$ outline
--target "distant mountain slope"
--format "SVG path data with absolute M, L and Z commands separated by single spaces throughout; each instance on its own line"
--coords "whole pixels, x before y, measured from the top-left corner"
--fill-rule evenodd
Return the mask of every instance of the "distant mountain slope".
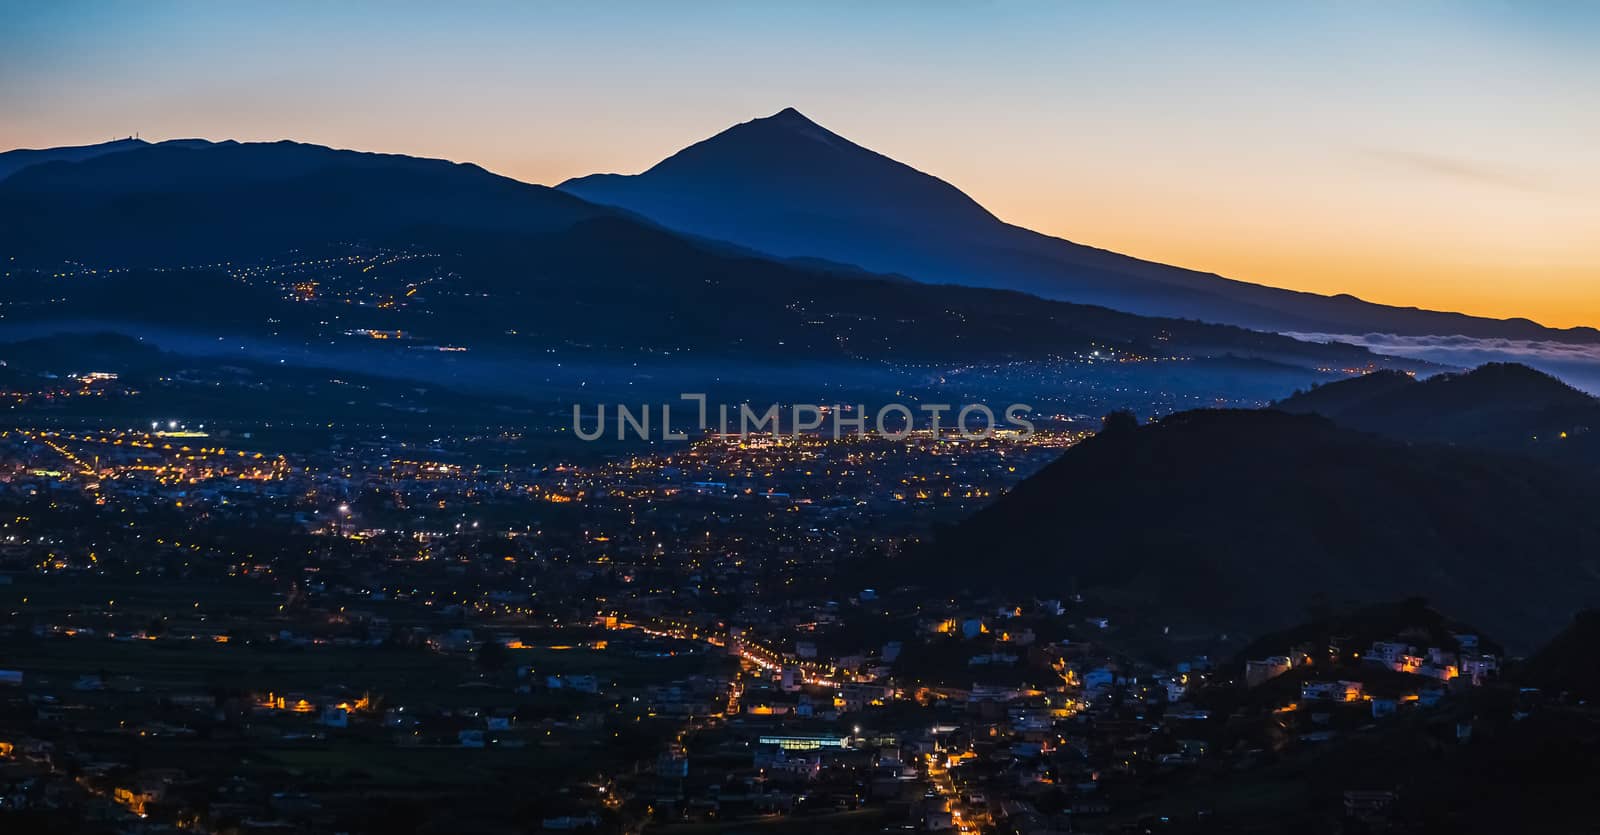
M 8 323 L 75 318 L 218 329 L 232 336 L 274 335 L 324 339 L 362 328 L 395 329 L 461 345 L 524 352 L 571 344 L 595 351 L 700 352 L 861 360 L 994 357 L 1060 357 L 1102 348 L 1139 355 L 1256 357 L 1306 367 L 1382 364 L 1381 358 L 1348 346 L 1311 344 L 1230 327 L 1145 318 L 1099 308 L 1040 300 L 1013 292 L 957 287 L 926 287 L 805 259 L 782 262 L 672 232 L 625 211 L 599 206 L 565 192 L 510 180 L 469 165 L 292 143 L 220 143 L 201 146 L 160 144 L 86 159 L 37 163 L 0 182 L 0 255 L 7 258 Z M 405 257 L 342 271 L 350 248 L 388 247 L 429 257 L 413 269 Z M 324 301 L 290 301 L 282 291 L 287 281 L 317 282 Z M 66 281 L 47 265 L 70 262 Z M 296 262 L 275 273 L 259 267 Z M 278 285 L 256 278 L 283 275 Z
M 112 153 L 149 147 L 152 144 L 136 138 L 128 138 L 90 145 L 61 147 L 42 149 L 19 149 L 0 153 L 0 181 L 29 166 L 52 161 L 76 162 Z M 199 146 L 210 144 L 202 140 L 173 140 L 162 144 L 170 146 Z
M 0 182 L 0 251 L 26 259 L 55 256 L 120 266 L 173 266 L 215 260 L 241 260 L 277 254 L 285 249 L 342 239 L 406 243 L 423 230 L 491 230 L 537 233 L 562 229 L 586 219 L 619 214 L 558 191 L 494 175 L 475 166 L 402 156 L 350 152 L 290 142 L 242 144 L 226 142 L 199 147 L 177 142 L 97 156 L 81 162 L 47 162 L 29 166 Z
M 325 300 L 293 301 L 269 283 L 233 280 L 221 270 L 121 270 L 89 277 L 16 276 L 0 285 L 7 324 L 93 322 L 101 329 L 154 327 L 247 340 L 278 340 L 393 350 L 420 343 L 448 343 L 500 355 L 543 354 L 547 348 L 581 349 L 597 358 L 638 354 L 714 358 L 786 358 L 798 364 L 833 361 L 941 361 L 1066 358 L 1099 350 L 1105 357 L 1178 353 L 1229 360 L 1216 370 L 1204 362 L 1174 362 L 1170 372 L 1203 389 L 1205 379 L 1217 378 L 1218 394 L 1251 387 L 1235 378 L 1261 376 L 1279 391 L 1330 377 L 1314 367 L 1383 364 L 1388 360 L 1345 345 L 1318 345 L 1232 327 L 1149 318 L 1000 291 L 944 286 L 907 294 L 900 282 L 813 272 L 765 259 L 733 257 L 622 218 L 594 218 L 546 235 L 484 237 L 438 233 L 420 238 L 435 246 L 462 250 L 432 259 L 438 280 L 391 308 L 344 302 L 348 294 L 398 286 L 393 295 L 402 297 L 408 273 L 394 280 L 384 270 L 316 273 Z M 405 332 L 407 341 L 377 342 L 348 334 L 363 329 Z M 1084 368 L 1086 379 L 1124 371 L 1114 362 L 1106 373 Z
M 1280 402 L 1275 407 L 1288 413 L 1318 413 L 1346 426 L 1412 440 L 1444 442 L 1537 453 L 1575 463 L 1600 464 L 1600 401 L 1546 374 L 1522 365 L 1493 363 L 1462 374 L 1440 374 L 1419 382 L 1399 372 L 1386 371 L 1323 385 Z
M 0 152 L 0 179 L 4 179 L 28 166 L 50 161 L 78 161 L 109 153 L 146 147 L 150 144 L 130 137 L 99 144 L 41 149 L 22 149 Z
M 1274 412 L 1202 411 L 1179 414 L 1144 427 L 1120 419 L 943 536 L 917 573 L 966 586 L 989 585 L 1042 595 L 1060 593 L 1074 583 L 1168 621 L 1256 635 L 1297 622 L 1315 605 L 1345 606 L 1421 595 L 1452 615 L 1479 625 L 1514 647 L 1528 647 L 1555 634 L 1576 610 L 1600 601 L 1600 520 L 1591 511 L 1600 496 L 1593 483 L 1529 461 L 1483 452 L 1399 443 L 1337 427 L 1323 418 Z
M 1367 303 L 1349 296 L 1328 297 L 1256 285 L 1146 261 L 1044 235 L 1002 222 L 954 186 L 838 136 L 791 109 L 735 126 L 681 151 L 639 175 L 600 174 L 569 180 L 559 188 L 596 202 L 631 209 L 675 229 L 729 241 L 781 256 L 817 256 L 927 281 L 1016 289 L 1052 298 L 1099 305 L 1141 314 L 1199 319 L 1273 331 L 1352 333 L 1436 334 L 1600 342 L 1600 331 L 1588 327 L 1559 332 L 1526 320 L 1497 320 Z

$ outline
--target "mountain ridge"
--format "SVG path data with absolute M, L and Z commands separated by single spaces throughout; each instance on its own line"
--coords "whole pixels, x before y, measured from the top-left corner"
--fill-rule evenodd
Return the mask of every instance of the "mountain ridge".
M 0 182 L 0 255 L 19 259 L 5 262 L 9 323 L 76 317 L 93 323 L 226 328 L 241 340 L 283 334 L 328 345 L 365 330 L 394 330 L 474 349 L 512 351 L 582 345 L 594 351 L 788 354 L 860 360 L 996 357 L 1061 358 L 1103 347 L 1140 356 L 1238 357 L 1293 362 L 1305 382 L 1330 376 L 1319 368 L 1391 364 L 1390 359 L 1342 344 L 1322 345 L 1233 327 L 1149 318 L 1091 306 L 1041 300 L 1015 291 L 920 285 L 810 258 L 779 260 L 740 247 L 679 233 L 625 210 L 592 204 L 576 195 L 499 176 L 472 164 L 338 150 L 309 144 L 219 142 L 197 147 L 152 145 L 80 161 L 44 161 Z M 387 248 L 428 260 L 343 270 L 347 255 Z M 341 305 L 297 299 L 291 285 L 309 280 Z
M 1600 543 L 1600 521 L 1584 509 L 1600 498 L 1590 480 L 1536 460 L 1487 451 L 1399 441 L 1339 426 L 1326 418 L 1273 411 L 1202 410 L 1180 413 L 1142 427 L 1124 415 L 972 516 L 940 535 L 915 564 L 918 576 L 1045 596 L 1078 588 L 1128 609 L 1162 611 L 1176 625 L 1257 636 L 1302 620 L 1309 610 L 1419 596 L 1523 649 L 1533 647 L 1564 627 L 1571 613 L 1600 601 L 1600 578 L 1588 557 Z
M 1176 316 L 1276 331 L 1498 337 L 1600 343 L 1600 328 L 1550 329 L 1523 317 L 1500 319 L 1371 303 L 1347 294 L 1325 296 L 1229 279 L 1213 273 L 1166 265 L 1055 237 L 1002 221 L 952 184 L 841 137 L 788 107 L 774 115 L 741 123 L 675 153 L 638 175 L 604 174 L 570 179 L 557 187 L 599 203 L 631 209 L 675 229 L 727 240 L 779 256 L 807 254 L 859 265 L 873 271 L 897 272 L 925 282 L 1001 287 L 1148 315 Z M 944 201 L 936 207 L 914 205 L 919 197 Z M 878 202 L 879 218 L 860 209 Z M 870 231 L 858 228 L 864 219 L 877 224 Z M 828 141 L 814 142 L 818 130 Z
M 173 266 L 175 253 L 191 259 L 259 256 L 315 238 L 326 229 L 380 236 L 402 244 L 409 229 L 448 226 L 470 217 L 472 228 L 488 227 L 525 234 L 562 228 L 587 218 L 627 215 L 622 211 L 594 205 L 572 195 L 493 174 L 476 165 L 400 155 L 348 151 L 292 141 L 241 143 L 230 140 L 199 145 L 184 141 L 155 144 L 75 161 L 47 161 L 29 166 L 0 181 L 0 214 L 11 220 L 0 232 L 0 249 L 19 256 L 119 259 L 118 266 Z
M 132 136 L 107 142 L 76 146 L 66 146 L 36 149 L 18 149 L 0 152 L 0 181 L 28 167 L 49 162 L 78 162 L 114 153 L 162 145 L 197 147 L 213 144 L 206 140 L 196 139 L 176 139 L 154 144 Z

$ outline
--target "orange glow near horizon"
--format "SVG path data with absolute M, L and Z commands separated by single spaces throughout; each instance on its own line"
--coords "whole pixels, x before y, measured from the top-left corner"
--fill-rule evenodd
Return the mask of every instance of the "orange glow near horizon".
M 1521 187 L 1370 155 L 1329 162 L 1350 169 L 1376 169 L 1367 179 L 1301 177 L 1229 183 L 1222 171 L 1235 172 L 1241 160 L 1217 159 L 1209 186 L 1199 175 L 1155 182 L 1088 170 L 1031 178 L 1019 170 L 1002 182 L 990 176 L 985 187 L 965 189 L 1002 219 L 1080 243 L 1249 282 L 1328 295 L 1347 293 L 1369 301 L 1499 318 L 1525 317 L 1553 327 L 1600 326 L 1600 190 Z M 1152 167 L 1150 157 L 1128 165 Z

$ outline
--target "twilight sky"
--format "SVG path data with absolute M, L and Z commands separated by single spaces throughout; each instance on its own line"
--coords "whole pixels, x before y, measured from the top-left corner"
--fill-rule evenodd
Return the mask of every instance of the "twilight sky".
M 1555 326 L 1600 323 L 1600 2 L 1073 3 L 1065 2 L 762 2 L 381 3 L 47 2 L 0 0 L 0 149 L 90 143 L 138 132 L 145 138 L 281 139 L 471 161 L 515 178 L 548 184 L 595 171 L 634 172 L 728 125 L 792 106 L 840 134 L 954 183 L 1006 220 L 1087 244 L 1266 284 L 1495 316 L 1525 315 Z

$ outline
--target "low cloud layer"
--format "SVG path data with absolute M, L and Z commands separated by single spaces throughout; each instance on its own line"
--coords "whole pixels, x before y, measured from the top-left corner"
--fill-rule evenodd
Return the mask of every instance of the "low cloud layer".
M 1462 336 L 1407 336 L 1377 333 L 1359 334 L 1289 333 L 1294 338 L 1317 342 L 1335 341 L 1362 346 L 1379 353 L 1424 360 L 1457 368 L 1469 368 L 1491 362 L 1516 362 L 1525 364 L 1559 377 L 1574 386 L 1600 396 L 1600 343 L 1579 344 L 1537 340 L 1487 339 Z

